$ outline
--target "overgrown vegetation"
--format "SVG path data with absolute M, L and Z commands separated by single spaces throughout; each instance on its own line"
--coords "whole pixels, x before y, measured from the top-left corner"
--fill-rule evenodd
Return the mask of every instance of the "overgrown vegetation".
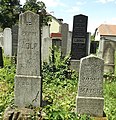
M 78 75 L 76 75 L 75 71 L 70 71 L 68 65 L 68 57 L 63 59 L 61 57 L 60 52 L 56 49 L 52 58 L 55 58 L 55 60 L 51 60 L 49 64 L 45 63 L 44 62 L 43 71 L 43 100 L 45 105 L 41 108 L 36 108 L 35 110 L 37 114 L 36 115 L 31 117 L 34 120 L 36 116 L 40 110 L 42 114 L 41 114 L 44 119 L 45 120 L 89 120 L 90 118 L 89 116 L 83 115 L 81 116 L 76 114 L 75 111 L 76 103 L 75 103 L 77 92 Z M 10 60 L 5 58 L 5 67 L 2 69 L 0 69 L 0 120 L 2 120 L 2 115 L 6 107 L 10 105 L 13 105 L 14 101 L 14 84 L 15 66 L 14 64 L 11 64 Z M 109 120 L 115 120 L 116 118 L 116 77 L 111 75 L 112 77 L 107 76 L 108 80 L 104 81 L 104 95 L 105 101 L 104 110 L 108 119 Z
M 0 69 L 0 120 L 2 120 L 2 115 L 6 107 L 7 108 L 10 104 L 11 106 L 14 102 L 13 98 L 14 100 L 14 77 L 16 68 L 15 65 L 11 64 L 11 60 L 8 58 L 4 58 L 4 68 Z

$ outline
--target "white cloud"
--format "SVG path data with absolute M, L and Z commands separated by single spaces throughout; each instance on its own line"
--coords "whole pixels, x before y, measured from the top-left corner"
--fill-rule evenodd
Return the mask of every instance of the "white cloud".
M 27 0 L 20 0 L 20 3 L 23 5 L 26 1 Z
M 98 0 L 95 2 L 103 3 L 104 4 L 110 2 L 115 2 L 115 0 Z
M 79 1 L 75 3 L 77 4 L 76 5 L 80 6 L 85 4 L 87 2 L 83 1 Z
M 71 9 L 68 9 L 67 12 L 71 14 L 73 14 L 77 13 L 75 14 L 79 13 L 80 9 L 78 6 L 75 6 L 71 7 Z
M 107 24 L 112 24 L 116 25 L 116 18 L 111 18 L 106 21 L 104 22 Z
M 76 2 L 75 6 L 71 6 L 73 7 L 69 6 L 69 9 L 66 11 L 70 14 L 73 15 L 77 14 L 81 12 L 82 8 L 83 5 L 87 3 L 84 1 L 80 1 Z
M 66 5 L 59 0 L 40 0 L 43 1 L 45 3 L 46 7 L 53 7 L 60 6 L 64 6 Z
M 39 0 L 37 1 L 41 1 L 45 3 L 46 7 L 53 7 L 60 6 L 64 6 L 66 5 L 59 0 Z M 20 0 L 20 3 L 23 4 L 27 1 L 25 0 Z

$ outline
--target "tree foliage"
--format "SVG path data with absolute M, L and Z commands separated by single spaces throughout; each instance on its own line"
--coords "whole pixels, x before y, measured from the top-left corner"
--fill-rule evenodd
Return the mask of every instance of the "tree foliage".
M 15 22 L 16 24 L 19 18 L 19 14 L 21 9 L 19 8 L 21 8 L 20 1 L 18 0 L 0 0 L 0 27 L 4 29 L 4 28 L 8 27 L 12 27 L 13 24 L 14 26 Z
M 28 10 L 32 11 L 38 14 L 40 14 L 42 19 L 41 20 L 42 23 L 47 24 L 48 21 L 50 21 L 50 17 L 48 16 L 46 11 L 46 7 L 44 3 L 40 1 L 37 2 L 37 0 L 26 0 L 25 4 L 23 6 L 20 4 L 20 0 L 0 0 L 0 27 L 4 29 L 4 28 L 9 27 L 11 28 L 12 26 L 13 25 L 17 23 L 19 19 L 19 14 L 22 12 L 24 12 Z
M 47 22 L 51 20 L 51 19 L 48 15 L 46 11 L 46 7 L 44 3 L 42 1 L 32 0 L 26 0 L 26 2 L 23 7 L 23 12 L 29 10 L 34 12 L 35 13 L 40 15 L 41 17 L 41 21 L 42 25 L 47 25 Z

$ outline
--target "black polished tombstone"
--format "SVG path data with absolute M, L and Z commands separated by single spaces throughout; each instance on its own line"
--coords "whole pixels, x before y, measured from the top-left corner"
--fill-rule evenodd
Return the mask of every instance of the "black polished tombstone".
M 97 41 L 91 41 L 90 52 L 92 54 L 96 54 L 97 49 L 99 45 L 99 42 Z
M 0 49 L 0 68 L 3 68 L 4 66 L 3 61 L 2 48 L 1 46 Z
M 71 59 L 75 60 L 79 60 L 83 57 L 87 56 L 87 50 L 86 52 L 87 48 L 87 30 L 88 16 L 86 16 L 81 14 L 79 15 L 74 16 L 73 21 L 73 28 L 72 37 L 71 52 Z

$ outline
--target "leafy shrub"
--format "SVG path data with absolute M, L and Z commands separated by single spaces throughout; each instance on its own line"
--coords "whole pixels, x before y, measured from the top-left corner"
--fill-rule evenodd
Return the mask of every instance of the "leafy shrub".
M 11 64 L 11 62 L 9 58 L 4 58 L 5 64 L 4 68 L 0 69 L 0 119 L 2 119 L 2 114 L 6 107 L 10 106 L 9 105 L 14 103 L 14 77 L 16 69 L 15 65 Z
M 37 113 L 41 110 L 45 115 L 42 114 L 44 120 L 90 120 L 90 117 L 86 115 L 79 115 L 75 113 L 76 103 L 75 104 L 77 92 L 78 75 L 74 72 L 76 71 L 71 71 L 69 68 L 69 57 L 61 58 L 61 55 L 59 51 L 55 47 L 54 52 L 54 60 L 50 59 L 50 64 L 44 63 L 42 73 L 43 80 L 42 93 L 43 101 L 46 101 L 46 105 L 41 108 L 35 108 L 35 112 L 36 112 L 35 116 L 31 116 L 32 120 L 36 118 Z M 13 105 L 14 101 L 14 76 L 16 71 L 16 67 L 13 63 L 12 65 L 10 59 L 6 58 L 5 59 L 5 67 L 1 69 L 0 70 L 0 120 L 2 120 L 2 115 L 6 107 L 10 105 Z M 105 103 L 104 108 L 106 115 L 108 118 L 108 120 L 115 120 L 116 118 L 116 79 L 115 75 L 109 74 L 105 75 L 104 74 L 105 79 L 104 84 L 104 93 Z M 68 73 L 70 75 L 67 77 Z

